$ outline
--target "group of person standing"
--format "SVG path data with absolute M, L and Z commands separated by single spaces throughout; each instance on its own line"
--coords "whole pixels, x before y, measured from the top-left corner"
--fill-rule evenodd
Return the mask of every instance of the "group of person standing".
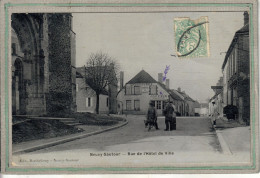
M 166 105 L 164 111 L 163 109 L 163 114 L 165 117 L 165 123 L 166 129 L 165 127 L 164 131 L 169 131 L 176 130 L 176 107 L 174 106 L 172 101 L 168 101 Z M 159 130 L 157 120 L 157 112 L 155 108 L 154 103 L 150 102 L 147 114 L 147 119 L 145 123 L 146 128 L 148 125 L 148 123 L 153 123 L 154 126 L 156 130 Z

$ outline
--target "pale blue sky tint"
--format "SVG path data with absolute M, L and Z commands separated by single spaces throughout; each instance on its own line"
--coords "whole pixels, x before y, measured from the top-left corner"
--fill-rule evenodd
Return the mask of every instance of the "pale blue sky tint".
M 243 12 L 174 12 L 170 13 L 81 13 L 73 14 L 73 30 L 76 34 L 76 67 L 83 66 L 86 62 L 90 53 L 100 51 L 105 52 L 117 59 L 120 65 L 121 69 L 125 74 L 124 83 L 128 81 L 143 69 L 149 73 L 153 77 L 158 80 L 158 73 L 164 73 L 166 66 L 171 65 L 166 77 L 170 79 L 170 87 L 177 90 L 178 86 L 194 99 L 204 102 L 215 94 L 210 87 L 216 84 L 219 78 L 222 74 L 221 67 L 226 53 L 220 55 L 221 52 L 226 52 L 236 31 L 240 29 L 243 25 Z M 186 59 L 187 58 L 179 58 L 171 56 L 176 54 L 174 41 L 174 27 L 173 20 L 177 17 L 189 17 L 192 19 L 197 19 L 202 16 L 208 16 L 209 20 L 210 53 L 210 57 Z

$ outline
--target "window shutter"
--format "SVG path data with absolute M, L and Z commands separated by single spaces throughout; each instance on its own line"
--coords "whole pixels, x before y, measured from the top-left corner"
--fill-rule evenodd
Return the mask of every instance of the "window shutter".
M 156 84 L 156 95 L 158 95 L 158 86 Z
M 88 98 L 86 98 L 86 107 L 88 107 Z
M 149 87 L 149 95 L 151 95 L 151 84 Z

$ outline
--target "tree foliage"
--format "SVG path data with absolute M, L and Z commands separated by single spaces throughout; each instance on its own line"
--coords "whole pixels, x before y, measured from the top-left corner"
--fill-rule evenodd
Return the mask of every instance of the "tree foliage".
M 88 59 L 87 62 L 85 70 L 85 78 L 86 84 L 94 90 L 96 94 L 97 99 L 96 102 L 96 113 L 99 113 L 99 95 L 103 93 L 108 93 L 109 89 L 109 86 L 113 85 L 117 85 L 117 80 L 119 68 L 119 66 L 115 59 L 114 59 L 107 54 L 102 52 L 99 52 L 95 53 L 91 53 L 91 54 Z

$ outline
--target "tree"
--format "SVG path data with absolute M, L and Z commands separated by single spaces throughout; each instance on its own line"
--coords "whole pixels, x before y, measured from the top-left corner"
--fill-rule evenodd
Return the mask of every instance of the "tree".
M 91 53 L 87 61 L 87 64 L 85 70 L 85 78 L 86 84 L 94 90 L 96 94 L 96 113 L 99 114 L 99 98 L 100 94 L 108 91 L 110 85 L 117 85 L 117 79 L 119 68 L 119 66 L 115 59 L 114 59 L 107 54 L 102 52 L 98 52 L 96 53 Z

